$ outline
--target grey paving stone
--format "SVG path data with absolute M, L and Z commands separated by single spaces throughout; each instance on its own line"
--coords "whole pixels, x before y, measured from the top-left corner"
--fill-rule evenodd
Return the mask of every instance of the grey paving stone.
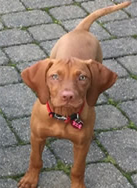
M 102 49 L 103 53 L 103 57 L 106 58 L 112 58 L 122 56 L 136 54 L 137 52 L 137 43 L 135 39 L 128 37 L 130 38 L 124 38 L 109 40 L 101 42 Z
M 98 9 L 107 7 L 115 4 L 113 3 L 109 0 L 101 1 L 103 0 L 94 0 L 96 1 L 91 1 L 85 2 L 81 4 L 89 13 L 91 13 Z M 122 11 L 117 11 L 119 12 L 112 13 L 109 15 L 107 15 L 99 19 L 99 21 L 103 22 L 110 21 L 119 20 L 124 19 L 129 17 Z
M 12 85 L 13 84 L 5 86 L 0 87 L 0 95 L 2 99 L 1 101 L 0 99 L 0 106 L 1 108 L 8 118 L 21 117 L 27 116 L 30 115 L 32 108 L 32 106 L 36 98 L 34 94 L 28 87 L 23 84 L 16 84 Z
M 109 33 L 106 32 L 100 25 L 95 22 L 94 22 L 91 27 L 90 32 L 91 32 L 99 39 L 97 40 L 102 40 L 109 39 L 110 37 Z M 71 20 L 63 21 L 62 23 L 68 31 L 70 31 L 74 29 L 80 22 L 82 19 L 73 19 L 75 20 Z
M 129 19 L 127 20 L 115 21 L 108 23 L 104 25 L 107 29 L 113 36 L 122 37 L 136 35 L 137 31 L 136 32 L 137 23 L 137 19 Z
M 101 94 L 98 99 L 97 102 L 97 104 L 103 104 L 107 103 L 107 98 L 102 94 Z
M 28 143 L 29 141 L 30 143 L 30 117 L 28 118 L 24 117 L 26 118 L 22 118 L 15 120 L 12 121 L 11 125 L 14 129 L 16 133 L 20 138 L 21 140 Z
M 90 0 L 74 0 L 77 2 L 85 2 Z M 90 1 L 94 1 L 96 0 L 92 0 Z
M 132 4 L 127 8 L 127 12 L 133 17 L 137 16 L 137 4 L 136 0 L 132 1 Z
M 40 45 L 45 51 L 46 49 L 46 51 L 50 57 L 50 54 L 51 50 L 57 41 L 58 40 L 50 40 L 52 41 L 48 41 L 40 43 Z
M 21 72 L 28 67 L 29 67 L 38 62 L 39 61 L 32 61 L 30 62 L 23 62 L 19 63 L 16 65 L 17 67 L 20 71 Z
M 104 105 L 100 106 L 97 106 L 96 109 L 96 118 L 95 129 L 101 129 L 118 128 L 124 126 L 128 124 L 128 120 L 124 117 L 118 109 L 113 106 L 109 105 Z
M 137 81 L 131 78 L 128 78 L 124 79 L 118 79 L 114 85 L 109 89 L 105 92 L 110 95 L 109 96 L 109 97 L 117 101 L 121 101 L 126 100 L 132 99 L 130 100 L 137 98 Z
M 94 22 L 92 26 L 91 27 L 90 32 L 92 33 L 96 36 L 98 40 L 103 40 L 111 38 L 110 37 L 109 33 L 104 30 L 100 25 L 95 22 Z
M 87 188 L 126 188 L 133 188 L 129 183 L 125 177 L 111 164 L 107 163 L 102 163 L 98 164 L 92 164 L 87 167 L 86 172 L 85 180 Z
M 137 174 L 133 175 L 132 174 L 132 179 L 135 185 L 137 186 Z
M 58 20 L 65 20 L 77 18 L 84 17 L 87 15 L 85 11 L 84 11 L 79 7 L 75 5 L 70 5 L 68 6 L 63 6 L 50 9 L 50 13 Z
M 129 71 L 133 74 L 137 75 L 137 63 L 135 63 L 137 59 L 137 55 L 133 55 L 135 56 L 126 56 L 122 58 L 119 58 L 118 60 L 127 70 L 128 68 L 128 72 Z
M 56 1 L 57 0 L 45 0 L 47 1 L 43 0 L 36 0 L 34 1 L 30 0 L 22 0 L 22 1 L 25 5 L 27 8 L 39 8 L 52 7 L 60 5 L 69 4 L 73 2 L 72 0 L 62 0 L 64 1 L 60 0 Z
M 31 34 L 33 35 L 34 39 L 40 41 L 45 40 L 56 39 L 60 37 L 64 34 L 66 33 L 62 28 L 60 25 L 56 24 L 49 24 L 47 25 L 35 26 L 28 29 Z
M 4 50 L 8 55 L 11 59 L 11 61 L 14 61 L 14 63 L 21 62 L 32 61 L 37 60 L 44 59 L 46 56 L 43 51 L 39 48 L 40 47 L 34 44 L 25 44 L 27 45 L 14 46 L 6 48 Z
M 2 30 L 4 28 L 2 23 L 0 21 L 0 30 Z
M 124 112 L 126 112 L 126 113 L 132 122 L 133 121 L 136 125 L 137 127 L 137 100 L 133 100 L 135 101 L 130 101 L 124 102 L 120 104 L 119 105 Z
M 17 144 L 17 143 L 16 139 L 14 135 L 11 131 L 7 124 L 6 120 L 0 115 L 0 147 L 2 147 L 12 145 Z
M 20 174 L 25 173 L 28 167 L 29 163 L 30 150 L 30 146 L 28 145 L 24 145 L 26 146 L 19 146 L 0 149 L 0 155 L 1 159 L 0 168 L 0 172 L 1 176 L 8 176 Z M 43 159 L 44 165 L 43 163 L 44 168 L 51 168 L 56 165 L 56 161 L 55 158 L 51 152 L 45 147 L 43 154 Z
M 54 151 L 55 155 L 66 164 L 72 164 L 74 162 L 73 155 L 73 147 L 72 143 L 68 140 L 64 140 L 63 139 L 55 141 L 51 144 L 51 147 Z M 102 160 L 104 157 L 104 155 L 102 151 L 98 147 L 94 141 L 91 144 L 87 157 L 86 162 L 94 162 Z
M 7 14 L 2 16 L 2 18 L 1 18 L 5 25 L 10 28 L 11 27 L 26 27 L 35 25 L 39 24 L 48 23 L 52 22 L 52 20 L 50 16 L 44 11 L 40 10 L 32 10 L 30 11 L 22 12 Z
M 6 56 L 1 50 L 0 48 L 0 65 L 4 65 L 7 64 L 7 63 L 9 60 Z
M 69 177 L 62 172 L 60 171 L 52 171 L 50 172 L 45 172 L 41 173 L 39 183 L 38 188 L 49 188 L 47 187 L 54 188 L 70 188 L 70 181 Z
M 118 76 L 119 77 L 123 77 L 128 76 L 128 74 L 126 70 L 121 66 L 119 65 L 115 59 L 111 59 L 109 60 L 105 60 L 103 61 L 103 65 L 104 65 L 108 68 L 114 72 L 116 72 Z
M 0 9 L 0 14 L 5 14 L 6 13 L 20 11 L 25 10 L 25 8 L 19 0 L 3 0 L 5 1 L 1 0 L 0 1 L 0 6 L 1 4 Z
M 16 29 L 11 29 L 13 30 L 5 30 L 0 32 L 0 47 L 8 46 L 13 45 L 19 44 L 28 43 L 32 42 L 33 39 L 31 37 L 26 31 L 24 31 Z
M 14 83 L 18 83 L 19 79 L 19 76 L 17 72 L 14 67 L 8 66 L 0 66 L 0 85 L 2 85 Z
M 15 180 L 9 179 L 0 179 L 0 187 L 3 188 L 13 188 L 17 187 L 17 182 Z
M 115 159 L 117 164 L 124 170 L 129 172 L 137 170 L 137 159 L 136 161 L 137 155 L 137 131 L 130 129 L 123 129 L 123 130 L 108 132 L 104 132 L 100 134 L 98 138 L 107 150 L 109 154 L 110 155 Z

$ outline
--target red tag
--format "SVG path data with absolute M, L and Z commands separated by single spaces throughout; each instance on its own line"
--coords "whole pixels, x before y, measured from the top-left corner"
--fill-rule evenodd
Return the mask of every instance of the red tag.
M 73 120 L 72 122 L 72 126 L 75 128 L 80 129 L 82 128 L 82 123 L 81 122 L 77 122 Z

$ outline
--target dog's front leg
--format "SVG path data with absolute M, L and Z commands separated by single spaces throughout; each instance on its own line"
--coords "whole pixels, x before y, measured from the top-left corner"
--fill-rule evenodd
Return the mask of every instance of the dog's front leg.
M 38 183 L 39 174 L 43 164 L 42 158 L 42 154 L 45 144 L 45 140 L 40 140 L 42 139 L 36 138 L 32 133 L 31 135 L 31 150 L 30 161 L 28 170 L 24 176 L 21 180 L 18 185 L 19 188 L 36 188 Z
M 86 166 L 86 157 L 89 149 L 90 143 L 91 142 L 87 143 L 86 143 L 82 145 L 78 145 L 74 144 L 74 162 L 73 166 L 71 170 L 71 179 L 72 185 L 71 183 L 71 188 L 86 188 L 84 182 L 85 164 Z

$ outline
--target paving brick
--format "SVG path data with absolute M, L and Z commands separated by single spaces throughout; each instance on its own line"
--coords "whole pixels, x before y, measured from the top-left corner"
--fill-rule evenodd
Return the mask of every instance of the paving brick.
M 20 12 L 16 13 L 8 14 L 2 16 L 2 20 L 6 26 L 10 28 L 11 27 L 26 27 L 35 25 L 39 24 L 48 23 L 52 22 L 52 20 L 50 16 L 44 11 L 40 10 L 30 10 L 32 11 Z
M 127 8 L 127 12 L 133 17 L 137 16 L 137 4 L 136 0 L 134 0 L 131 5 Z
M 4 28 L 2 23 L 0 21 L 0 30 L 2 30 Z
M 133 121 L 136 125 L 137 127 L 137 107 L 136 109 L 137 104 L 137 100 L 133 100 L 135 101 L 130 101 L 124 102 L 119 105 L 122 110 L 127 114 L 131 121 Z
M 109 96 L 109 97 L 117 101 L 127 100 L 131 100 L 137 98 L 137 81 L 131 78 L 128 78 L 124 79 L 118 79 L 114 85 L 112 86 L 114 87 L 112 87 L 105 92 L 110 95 Z
M 5 30 L 0 32 L 0 47 L 8 46 L 13 45 L 21 44 L 25 43 L 29 43 L 32 42 L 33 39 L 31 37 L 26 31 L 19 30 L 17 29 L 13 29 L 11 30 Z
M 98 9 L 103 8 L 114 5 L 114 3 L 113 3 L 109 0 L 101 1 L 103 0 L 94 0 L 96 1 L 91 1 L 85 2 L 81 4 L 89 13 L 91 13 Z M 99 19 L 99 21 L 103 22 L 118 20 L 124 19 L 129 17 L 122 11 L 117 11 L 119 12 L 112 13 L 103 17 Z
M 41 173 L 40 177 L 39 184 L 38 188 L 45 188 L 43 187 L 47 188 L 45 187 L 49 188 L 47 187 L 54 188 L 69 188 L 70 186 L 70 181 L 69 177 L 62 172 L 60 171 L 52 171 L 50 172 L 45 172 Z
M 9 60 L 6 56 L 1 50 L 0 48 L 0 65 L 4 65 L 8 63 Z
M 121 66 L 118 64 L 116 60 L 112 59 L 108 60 L 104 60 L 103 62 L 103 66 L 104 65 L 108 68 L 114 72 L 116 72 L 118 76 L 119 77 L 123 77 L 128 76 L 128 74 L 126 70 Z
M 15 120 L 12 121 L 11 125 L 14 129 L 14 130 L 18 136 L 19 136 L 21 140 L 27 143 L 30 142 L 30 117 L 26 118 L 27 117 L 23 118 L 22 118 Z
M 135 56 L 126 56 L 122 58 L 119 58 L 118 61 L 129 71 L 130 71 L 131 74 L 133 74 L 137 75 L 137 64 L 135 63 L 137 59 L 137 55 L 133 55 Z
M 30 115 L 32 108 L 32 106 L 36 98 L 34 94 L 28 87 L 23 84 L 13 84 L 5 86 L 0 87 L 0 93 L 2 100 L 0 100 L 0 106 L 1 108 L 8 118 L 21 117 Z
M 133 175 L 132 174 L 132 179 L 135 185 L 137 186 L 137 174 Z
M 128 37 L 130 38 L 124 38 L 109 40 L 101 42 L 101 44 L 103 52 L 103 57 L 106 58 L 112 58 L 122 56 L 136 54 L 137 52 L 137 43 L 135 39 Z
M 89 0 L 74 0 L 77 2 L 84 2 L 89 1 Z M 95 0 L 90 0 L 92 1 L 93 1 Z
M 25 5 L 27 8 L 35 8 L 33 9 L 38 8 L 52 7 L 62 5 L 66 4 L 65 5 L 72 3 L 74 2 L 71 0 L 62 0 L 64 1 L 60 0 L 56 1 L 57 0 L 45 0 L 47 1 L 43 0 L 34 0 L 36 1 L 28 0 L 22 0 L 22 1 Z
M 12 145 L 17 144 L 17 143 L 16 139 L 14 135 L 11 131 L 7 124 L 6 120 L 0 115 L 0 147 L 2 147 Z
M 17 186 L 17 182 L 15 180 L 9 179 L 0 179 L 0 187 L 3 188 L 8 188 L 6 187 L 11 188 L 15 188 Z
M 102 40 L 109 39 L 110 37 L 109 33 L 106 32 L 100 25 L 95 22 L 91 25 L 90 33 L 91 32 L 99 39 L 97 40 Z M 63 21 L 62 23 L 68 31 L 70 31 L 74 29 L 80 22 L 82 19 L 73 19 L 75 20 L 71 20 Z
M 0 85 L 10 84 L 13 83 L 17 83 L 19 80 L 19 76 L 17 72 L 14 67 L 6 66 L 0 66 Z
M 19 146 L 6 148 L 4 149 L 0 148 L 0 155 L 1 159 L 0 168 L 0 172 L 1 176 L 8 176 L 20 174 L 25 173 L 28 167 L 29 163 L 30 149 L 30 145 L 26 145 L 24 146 Z M 56 162 L 55 158 L 51 152 L 45 147 L 43 154 L 43 158 L 44 162 L 43 167 L 46 168 L 51 168 L 56 165 Z
M 33 35 L 34 39 L 40 41 L 45 40 L 56 39 L 60 37 L 64 34 L 66 33 L 62 28 L 60 25 L 56 24 L 49 24 L 47 25 L 35 26 L 28 29 L 31 34 Z
M 58 40 L 50 40 L 52 41 L 41 42 L 40 45 L 45 51 L 46 49 L 46 51 L 50 57 L 50 54 L 51 50 L 57 41 Z
M 117 164 L 124 170 L 129 172 L 137 170 L 137 159 L 136 161 L 137 155 L 137 131 L 130 129 L 124 129 L 119 131 L 105 132 L 100 134 L 98 138 L 107 150 L 109 154 L 110 155 L 115 159 Z
M 0 14 L 3 14 L 12 12 L 21 11 L 25 10 L 25 8 L 19 0 L 3 0 L 5 1 L 1 0 L 0 1 L 0 6 L 1 4 L 0 9 Z
M 115 168 L 112 164 L 106 163 L 102 163 L 98 164 L 92 164 L 88 166 L 86 170 L 86 174 L 85 178 L 86 186 L 88 188 L 121 188 L 133 188 L 127 180 L 122 174 L 122 173 Z
M 56 156 L 66 164 L 72 164 L 74 162 L 73 153 L 73 146 L 71 142 L 70 141 L 61 139 L 61 140 L 54 141 L 51 145 L 51 147 L 53 150 Z M 103 153 L 98 147 L 94 141 L 91 144 L 87 157 L 86 162 L 94 162 L 99 161 L 104 158 L 104 154 Z
M 77 18 L 84 17 L 87 15 L 86 12 L 85 12 L 79 7 L 75 5 L 68 5 L 70 6 L 66 6 L 58 7 L 50 9 L 50 13 L 58 20 L 65 20 Z
M 6 53 L 7 53 L 11 60 L 12 61 L 15 63 L 20 62 L 32 61 L 37 60 L 44 59 L 46 55 L 44 53 L 37 45 L 33 44 L 28 44 L 26 45 L 15 46 L 9 47 L 4 49 Z
M 23 62 L 19 63 L 16 65 L 17 67 L 20 71 L 21 72 L 28 67 L 29 67 L 38 62 L 39 61 L 33 61 L 31 62 Z
M 105 97 L 102 93 L 100 96 L 99 94 L 99 97 L 97 101 L 97 104 L 103 104 L 107 103 L 107 100 L 106 95 Z
M 113 106 L 109 105 L 104 105 L 100 106 L 97 106 L 96 109 L 96 118 L 95 129 L 103 129 L 118 128 L 122 127 L 128 124 L 128 121 L 122 114 L 118 109 Z
M 104 25 L 107 29 L 113 36 L 122 37 L 135 35 L 137 34 L 136 27 L 137 23 L 137 19 L 127 19 L 129 20 L 115 21 L 111 22 Z

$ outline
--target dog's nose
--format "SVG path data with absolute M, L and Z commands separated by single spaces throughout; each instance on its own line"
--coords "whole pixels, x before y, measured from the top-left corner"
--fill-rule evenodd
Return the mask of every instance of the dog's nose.
M 74 97 L 74 93 L 71 91 L 63 91 L 62 94 L 62 99 L 65 100 L 72 100 Z

